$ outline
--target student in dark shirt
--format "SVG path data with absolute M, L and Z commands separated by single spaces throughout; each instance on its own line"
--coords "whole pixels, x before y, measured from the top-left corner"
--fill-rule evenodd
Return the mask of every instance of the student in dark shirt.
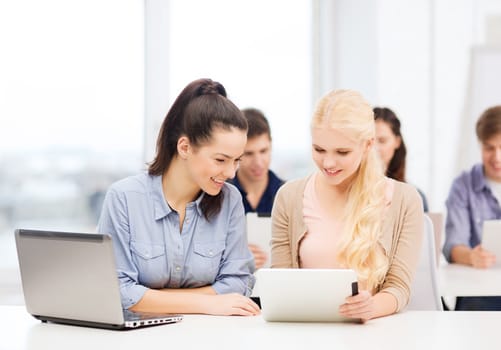
M 248 124 L 247 141 L 242 159 L 236 175 L 232 182 L 238 189 L 241 193 L 245 212 L 256 212 L 262 214 L 270 214 L 271 212 L 275 195 L 279 188 L 284 183 L 269 167 L 271 160 L 272 138 L 269 124 L 265 116 L 260 110 L 253 108 L 242 109 L 242 111 L 247 120 Z M 262 267 L 269 257 L 257 246 L 250 244 L 249 247 L 254 255 L 256 268 Z

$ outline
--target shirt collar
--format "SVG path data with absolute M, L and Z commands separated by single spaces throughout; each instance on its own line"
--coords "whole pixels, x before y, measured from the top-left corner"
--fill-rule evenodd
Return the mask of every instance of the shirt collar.
M 280 179 L 273 171 L 269 170 L 268 171 L 268 182 L 266 190 L 269 194 L 269 195 L 273 196 L 281 185 L 283 184 L 283 180 Z
M 153 195 L 154 201 L 154 212 L 155 220 L 159 220 L 164 218 L 172 212 L 173 212 L 172 208 L 168 205 L 166 200 L 164 196 L 162 185 L 162 176 L 156 175 L 152 176 L 151 185 L 151 191 Z M 204 215 L 203 214 L 200 205 L 205 193 L 202 191 L 201 193 L 194 202 L 189 203 L 188 207 L 196 204 L 197 211 L 200 216 Z
M 268 170 L 268 182 L 264 193 L 275 193 L 278 188 L 283 184 L 283 180 L 280 179 L 274 172 L 269 169 Z M 242 194 L 244 198 L 247 194 L 247 193 L 241 184 L 238 178 L 238 176 L 236 176 L 229 182 L 231 183 L 237 187 Z
M 162 176 L 158 175 L 154 175 L 156 176 L 152 176 L 151 186 L 151 190 L 154 200 L 154 212 L 155 220 L 159 220 L 163 218 L 172 212 L 172 209 L 168 205 L 166 201 L 163 193 L 162 182 Z
M 231 183 L 235 186 L 237 187 L 237 188 L 241 193 L 243 198 L 245 198 L 247 194 L 243 187 L 242 186 L 239 180 L 237 175 L 235 175 L 234 178 L 229 181 Z
M 485 177 L 483 168 L 483 164 L 480 163 L 475 165 L 472 170 L 472 186 L 474 191 L 476 192 L 480 192 L 489 187 Z
M 200 195 L 198 197 L 194 202 L 190 203 L 190 205 L 196 205 L 196 208 L 199 216 L 203 216 L 203 211 L 202 213 L 201 205 L 200 205 L 203 198 L 206 195 L 205 192 L 201 191 Z

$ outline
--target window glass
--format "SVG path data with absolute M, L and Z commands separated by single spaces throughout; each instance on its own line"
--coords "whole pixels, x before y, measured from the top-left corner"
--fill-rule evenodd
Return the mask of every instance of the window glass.
M 143 40 L 144 31 L 143 0 L 87 0 L 83 1 L 45 0 L 0 1 L 0 40 L 2 47 L 0 58 L 0 240 L 0 302 L 7 301 L 12 290 L 17 288 L 17 263 L 13 235 L 14 228 L 33 228 L 63 230 L 94 231 L 104 192 L 112 181 L 142 169 L 143 121 Z

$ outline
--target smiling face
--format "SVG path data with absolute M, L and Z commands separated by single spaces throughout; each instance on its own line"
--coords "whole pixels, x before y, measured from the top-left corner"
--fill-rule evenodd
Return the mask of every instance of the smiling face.
M 203 191 L 210 195 L 215 196 L 220 192 L 226 180 L 234 177 L 246 144 L 246 131 L 233 128 L 226 130 L 218 128 L 213 131 L 209 142 L 198 147 L 188 146 L 188 151 L 186 154 L 187 168 L 193 182 Z
M 359 141 L 352 138 L 346 133 L 339 130 L 326 127 L 314 127 L 312 130 L 312 156 L 315 163 L 323 175 L 323 179 L 330 185 L 343 187 L 349 186 L 355 175 L 370 145 L 370 141 Z
M 261 134 L 261 135 L 253 137 L 247 141 L 241 163 L 238 172 L 239 179 L 243 179 L 248 182 L 259 182 L 267 179 L 268 171 L 271 160 L 271 141 L 268 134 Z
M 488 139 L 481 144 L 481 152 L 482 160 L 486 177 L 492 180 L 497 182 L 501 182 L 501 133 L 498 133 Z

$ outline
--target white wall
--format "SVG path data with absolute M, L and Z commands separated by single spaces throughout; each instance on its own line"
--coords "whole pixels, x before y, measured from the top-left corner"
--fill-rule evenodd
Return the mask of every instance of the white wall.
M 312 63 L 311 54 L 312 46 L 311 4 L 307 2 L 291 2 L 287 0 L 249 0 L 236 2 L 232 0 L 214 0 L 209 2 L 202 0 L 146 0 L 146 80 L 146 109 L 148 134 L 146 161 L 151 160 L 154 153 L 154 144 L 159 127 L 168 109 L 181 90 L 192 80 L 205 77 L 219 81 L 224 85 L 231 100 L 240 108 L 253 107 L 261 109 L 269 119 L 273 138 L 272 168 L 286 179 L 302 176 L 311 170 L 305 169 L 310 162 L 310 137 L 307 131 L 312 108 Z
M 378 39 L 377 52 L 378 60 L 377 75 L 378 95 L 373 104 L 387 106 L 394 110 L 402 121 L 402 131 L 408 152 L 407 161 L 407 181 L 416 185 L 424 191 L 430 194 L 430 151 L 434 133 L 428 132 L 431 128 L 433 120 L 431 81 L 433 75 L 430 39 L 431 24 L 430 1 L 416 1 L 380 0 L 378 10 L 378 21 L 377 25 Z
M 169 42 L 167 33 L 169 29 L 169 1 L 157 0 L 144 0 L 145 26 L 145 48 L 144 52 L 145 60 L 145 87 L 144 92 L 145 96 L 144 117 L 145 115 L 144 128 L 144 146 L 143 155 L 146 162 L 153 160 L 156 144 L 157 135 L 163 119 L 169 106 Z
M 313 102 L 327 91 L 336 88 L 350 88 L 360 90 L 372 104 L 387 106 L 395 110 L 402 122 L 402 130 L 408 150 L 407 179 L 426 193 L 432 211 L 443 211 L 445 201 L 451 182 L 461 169 L 471 166 L 475 159 L 465 158 L 461 148 L 465 141 L 472 139 L 473 132 L 471 118 L 464 124 L 468 96 L 470 55 L 471 47 L 485 44 L 486 38 L 495 43 L 501 35 L 486 30 L 486 22 L 495 28 L 501 17 L 501 1 L 491 0 L 356 0 L 314 0 L 312 14 L 313 21 L 311 58 L 312 70 L 312 90 Z M 282 128 L 275 128 L 274 135 L 281 143 L 280 148 L 286 150 Z M 297 122 L 302 123 L 309 119 L 311 112 L 303 111 Z M 274 120 L 276 115 L 269 115 L 272 125 L 284 125 Z M 277 108 L 288 102 L 276 99 Z M 157 98 L 165 99 L 163 95 L 150 91 Z M 152 3 L 162 3 L 158 0 L 145 0 Z M 297 144 L 291 144 L 291 149 L 297 149 Z M 296 72 L 291 72 L 292 83 Z M 468 149 L 478 146 L 467 144 Z M 309 157 L 303 153 L 299 157 Z M 308 160 L 301 158 L 301 163 Z
M 383 105 L 392 108 L 402 121 L 402 131 L 408 149 L 407 180 L 426 192 L 432 211 L 443 211 L 446 197 L 453 179 L 461 170 L 471 166 L 478 157 L 466 157 L 460 147 L 474 148 L 473 154 L 478 154 L 478 147 L 470 141 L 474 138 L 474 122 L 470 116 L 465 117 L 469 94 L 471 47 L 484 45 L 487 37 L 495 44 L 501 35 L 485 31 L 487 18 L 494 29 L 501 12 L 501 2 L 492 0 L 442 0 L 438 1 L 398 0 L 334 0 L 332 19 L 336 32 L 336 48 L 332 61 L 339 76 L 331 80 L 333 88 L 354 88 L 359 90 L 375 105 Z
M 471 125 L 463 125 L 462 121 L 467 93 L 469 62 L 469 48 L 479 41 L 473 36 L 474 28 L 483 25 L 479 23 L 475 23 L 473 14 L 475 7 L 481 6 L 481 1 L 465 0 L 447 0 L 435 2 L 435 33 L 434 54 L 435 77 L 434 81 L 435 103 L 435 114 L 436 118 L 434 132 L 436 141 L 433 146 L 434 154 L 432 166 L 433 184 L 432 182 L 433 199 L 436 207 L 444 206 L 444 201 L 447 196 L 453 178 L 458 175 L 460 170 L 457 165 L 458 159 L 461 155 L 459 149 L 463 138 L 462 133 L 470 134 L 474 132 Z

